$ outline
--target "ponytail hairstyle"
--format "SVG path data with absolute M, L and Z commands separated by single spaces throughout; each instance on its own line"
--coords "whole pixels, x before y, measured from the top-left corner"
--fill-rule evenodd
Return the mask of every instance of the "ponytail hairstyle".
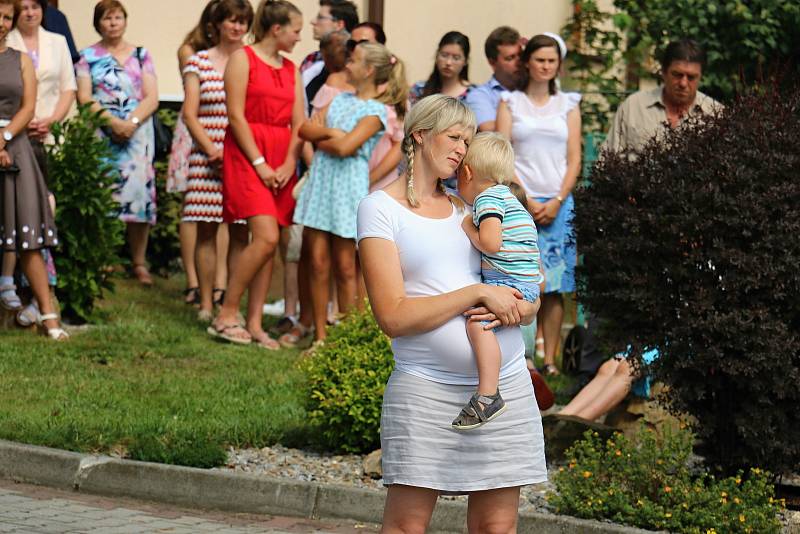
M 259 42 L 266 36 L 273 25 L 285 26 L 291 22 L 291 15 L 303 16 L 301 11 L 292 3 L 287 0 L 261 0 L 256 12 L 253 27 L 254 42 Z
M 433 137 L 454 126 L 460 126 L 471 131 L 473 136 L 477 128 L 475 115 L 466 105 L 456 98 L 440 94 L 436 94 L 423 98 L 412 107 L 404 121 L 404 137 L 401 147 L 405 161 L 407 187 L 406 196 L 408 203 L 413 207 L 419 207 L 414 188 L 414 163 L 416 152 L 419 146 L 412 134 L 419 132 L 429 132 Z M 462 208 L 464 203 L 455 197 L 448 195 L 451 201 Z M 441 192 L 446 193 L 443 180 L 439 178 L 437 186 Z
M 464 82 L 469 82 L 468 70 L 470 50 L 470 42 L 468 37 L 463 33 L 456 31 L 449 31 L 441 38 L 437 47 L 437 57 L 443 47 L 452 44 L 458 45 L 462 50 L 464 57 L 464 64 L 459 74 L 459 78 Z M 442 80 L 435 61 L 433 70 L 425 84 L 422 93 L 422 97 L 433 95 L 441 92 L 442 88 Z
M 362 42 L 355 45 L 363 49 L 365 64 L 374 68 L 374 82 L 377 87 L 386 83 L 386 88 L 375 100 L 394 107 L 399 120 L 403 120 L 406 113 L 406 108 L 408 97 L 408 84 L 406 80 L 404 63 L 396 56 L 391 53 L 384 45 L 378 43 Z
M 525 91 L 529 82 L 530 77 L 527 65 L 533 53 L 540 48 L 550 47 L 554 48 L 558 57 L 558 64 L 553 79 L 549 80 L 548 84 L 549 94 L 553 95 L 557 94 L 558 88 L 556 80 L 562 64 L 562 51 L 558 42 L 551 37 L 543 34 L 539 34 L 531 38 L 526 45 L 521 58 L 521 64 L 523 68 L 520 70 L 519 83 L 518 87 L 521 91 Z
M 202 11 L 200 19 L 195 27 L 187 33 L 181 45 L 191 47 L 194 53 L 211 48 L 216 45 L 218 38 L 215 41 L 212 31 L 211 19 L 216 7 L 220 2 L 220 0 L 210 0 Z

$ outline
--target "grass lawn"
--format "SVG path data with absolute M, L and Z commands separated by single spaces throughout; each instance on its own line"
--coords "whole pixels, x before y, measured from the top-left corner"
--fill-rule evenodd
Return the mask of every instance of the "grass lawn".
M 211 339 L 194 319 L 196 312 L 181 302 L 181 277 L 157 278 L 155 287 L 148 290 L 127 279 L 117 280 L 116 289 L 101 304 L 102 318 L 100 324 L 73 336 L 69 342 L 58 344 L 24 332 L 0 332 L 0 438 L 77 451 L 111 453 L 135 459 L 205 467 L 221 464 L 225 459 L 225 446 L 263 446 L 277 442 L 297 446 L 311 442 L 302 405 L 302 374 L 294 368 L 298 350 L 268 351 L 251 346 L 236 346 Z

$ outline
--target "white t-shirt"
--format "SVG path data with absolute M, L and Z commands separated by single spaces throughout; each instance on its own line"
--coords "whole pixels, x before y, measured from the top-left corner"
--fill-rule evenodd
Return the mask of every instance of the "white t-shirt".
M 366 238 L 378 238 L 392 241 L 398 249 L 406 296 L 413 297 L 440 295 L 480 282 L 480 254 L 471 244 L 460 225 L 466 213 L 455 208 L 449 217 L 442 219 L 427 218 L 414 213 L 381 190 L 377 190 L 366 197 L 359 203 L 357 237 L 359 241 Z M 452 318 L 439 327 L 428 332 L 393 339 L 392 344 L 396 369 L 431 381 L 448 384 L 473 385 L 478 383 L 476 361 L 467 336 L 465 318 L 459 315 Z M 497 329 L 496 334 L 502 353 L 500 377 L 508 377 L 525 370 L 524 345 L 520 329 L 515 327 Z
M 581 94 L 559 92 L 551 97 L 545 105 L 540 107 L 534 105 L 523 91 L 503 92 L 501 97 L 511 111 L 512 121 L 512 143 L 515 154 L 515 170 L 528 196 L 553 198 L 558 195 L 566 172 L 567 164 L 567 141 L 568 137 L 567 114 L 578 105 L 581 99 Z

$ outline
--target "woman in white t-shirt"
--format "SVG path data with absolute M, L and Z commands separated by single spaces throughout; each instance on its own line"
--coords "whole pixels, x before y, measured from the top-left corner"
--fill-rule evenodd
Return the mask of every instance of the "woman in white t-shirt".
M 581 120 L 579 106 L 580 94 L 559 92 L 556 81 L 566 50 L 550 35 L 536 35 L 528 42 L 522 56 L 523 78 L 519 86 L 521 90 L 503 94 L 498 109 L 496 125 L 498 131 L 510 139 L 514 148 L 516 174 L 529 199 L 529 208 L 534 216 L 539 236 L 539 246 L 546 279 L 538 321 L 537 343 L 544 339 L 544 375 L 558 374 L 555 362 L 564 311 L 562 294 L 575 291 L 576 246 L 572 228 L 574 205 L 571 193 L 576 183 L 581 163 Z
M 456 173 L 476 128 L 474 114 L 458 99 L 440 94 L 421 99 L 406 116 L 403 149 L 407 169 L 398 180 L 362 199 L 358 209 L 359 252 L 372 308 L 382 329 L 392 338 L 395 368 L 385 389 L 381 423 L 383 479 L 388 490 L 382 526 L 386 532 L 426 530 L 439 493 L 470 494 L 468 521 L 470 531 L 485 531 L 490 521 L 496 531 L 512 531 L 516 525 L 520 486 L 544 481 L 547 477 L 541 419 L 524 359 L 524 345 L 518 324 L 532 322 L 539 304 L 524 301 L 518 292 L 508 287 L 492 287 L 480 283 L 480 256 L 460 227 L 465 217 L 472 217 L 461 200 L 448 196 L 441 180 Z M 465 330 L 465 316 L 491 322 L 486 328 L 503 325 L 496 333 L 502 354 L 500 385 L 509 408 L 503 417 L 466 435 L 451 428 L 451 418 L 471 397 L 478 380 L 476 364 Z

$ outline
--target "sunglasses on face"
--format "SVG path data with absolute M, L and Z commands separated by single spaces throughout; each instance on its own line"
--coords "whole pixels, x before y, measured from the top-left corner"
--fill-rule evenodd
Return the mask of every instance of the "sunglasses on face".
M 357 45 L 370 42 L 368 39 L 364 39 L 358 40 L 348 39 L 346 42 L 346 49 L 349 55 L 350 54 L 355 50 L 355 49 Z

